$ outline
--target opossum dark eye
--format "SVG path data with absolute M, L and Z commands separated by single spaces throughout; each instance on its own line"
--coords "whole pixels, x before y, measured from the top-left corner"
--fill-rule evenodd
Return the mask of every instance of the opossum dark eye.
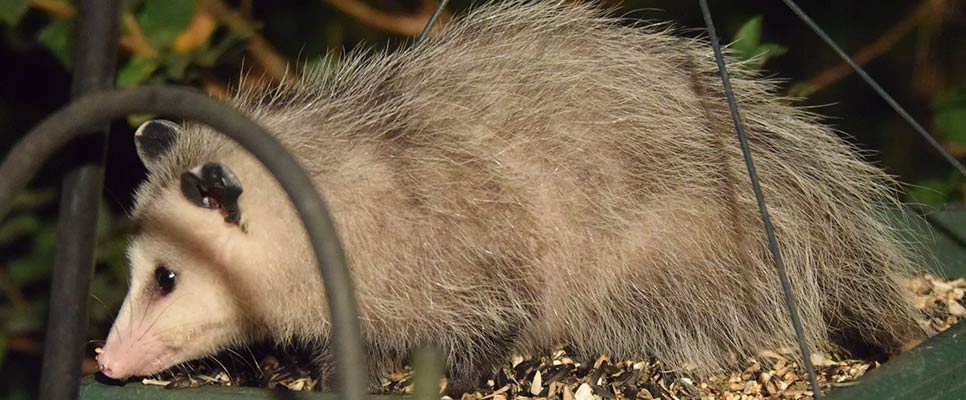
M 168 269 L 162 264 L 156 268 L 155 273 L 155 278 L 162 295 L 166 295 L 172 292 L 175 286 L 175 282 L 176 274 L 172 271 Z

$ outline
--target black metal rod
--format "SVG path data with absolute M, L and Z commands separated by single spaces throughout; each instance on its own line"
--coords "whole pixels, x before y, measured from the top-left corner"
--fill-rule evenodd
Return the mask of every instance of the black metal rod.
M 786 5 L 804 22 L 845 62 L 902 118 L 921 136 L 955 169 L 963 176 L 966 176 L 966 167 L 960 162 L 931 135 L 890 95 L 855 61 L 820 27 L 792 0 L 783 0 Z
M 351 400 L 364 400 L 367 396 L 367 378 L 360 326 L 351 278 L 345 260 L 345 256 L 327 207 L 311 180 L 290 153 L 267 131 L 241 113 L 195 90 L 181 87 L 145 87 L 135 89 L 97 93 L 79 99 L 44 120 L 16 144 L 0 165 L 0 217 L 1 222 L 9 211 L 15 196 L 50 156 L 70 140 L 116 118 L 135 113 L 153 113 L 202 122 L 234 140 L 251 153 L 271 172 L 287 193 L 302 219 L 322 275 L 330 311 L 338 376 L 342 397 Z
M 72 170 L 67 173 L 62 184 L 55 259 L 51 274 L 51 289 L 39 393 L 39 400 L 77 399 L 84 349 L 83 345 L 89 321 L 90 285 L 94 270 L 94 254 L 96 243 L 96 224 L 104 177 L 104 166 L 107 148 L 107 124 L 96 129 L 97 133 L 75 139 L 70 145 Z M 119 28 L 121 0 L 83 0 L 78 3 L 79 15 L 75 34 L 72 97 L 76 98 L 85 94 L 113 87 Z
M 428 36 L 436 22 L 438 18 L 441 14 L 448 2 L 448 0 L 440 0 L 432 15 L 431 15 L 416 41 L 416 44 L 422 43 Z
M 814 399 L 821 400 L 821 391 L 811 359 L 810 349 L 805 336 L 800 317 L 796 300 L 791 290 L 791 285 L 781 255 L 759 180 L 738 108 L 730 82 L 707 2 L 707 0 L 699 0 L 713 50 L 719 73 L 737 134 L 756 200 L 772 257 L 780 279 L 785 301 L 795 333 L 814 394 Z
M 414 374 L 413 385 L 414 387 L 412 396 L 413 400 L 440 400 L 440 385 L 444 375 L 444 356 L 441 350 L 437 346 L 431 345 L 424 345 L 416 350 L 413 355 L 413 364 Z

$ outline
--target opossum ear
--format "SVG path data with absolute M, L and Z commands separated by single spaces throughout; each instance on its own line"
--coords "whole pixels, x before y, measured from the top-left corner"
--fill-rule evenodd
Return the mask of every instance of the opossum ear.
M 182 128 L 177 124 L 173 122 L 165 120 L 150 120 L 141 124 L 136 131 L 134 135 L 137 152 L 139 157 L 148 169 L 150 170 L 163 155 L 169 151 L 182 131 Z
M 200 207 L 219 210 L 225 218 L 227 223 L 239 224 L 241 212 L 238 200 L 243 190 L 240 182 L 234 173 L 221 163 L 207 163 L 181 174 L 181 190 L 186 199 Z

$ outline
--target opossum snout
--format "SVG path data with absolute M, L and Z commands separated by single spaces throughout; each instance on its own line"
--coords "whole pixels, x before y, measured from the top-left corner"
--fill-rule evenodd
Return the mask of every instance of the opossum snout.
M 110 337 L 101 354 L 97 356 L 98 366 L 102 374 L 112 379 L 123 380 L 133 376 L 144 376 L 156 373 L 163 369 L 167 366 L 165 360 L 170 358 L 172 351 L 160 343 L 151 343 L 151 341 L 133 337 L 129 337 L 127 341 L 121 341 Z
M 132 375 L 129 371 L 128 366 L 121 363 L 118 359 L 108 355 L 108 353 L 103 353 L 97 356 L 98 367 L 102 374 L 112 379 L 118 380 L 122 380 L 126 379 Z

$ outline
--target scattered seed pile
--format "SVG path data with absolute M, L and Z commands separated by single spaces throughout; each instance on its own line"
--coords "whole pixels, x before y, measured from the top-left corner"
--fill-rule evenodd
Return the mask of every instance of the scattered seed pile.
M 460 400 L 520 400 L 529 399 L 568 400 L 657 399 L 745 400 L 760 399 L 812 399 L 812 393 L 805 370 L 796 360 L 796 350 L 788 348 L 760 352 L 762 361 L 747 360 L 743 370 L 697 380 L 679 372 L 665 370 L 659 363 L 651 361 L 613 360 L 605 356 L 584 362 L 570 358 L 565 348 L 547 356 L 528 358 L 517 356 L 505 366 L 478 392 L 464 394 Z M 142 383 L 170 388 L 196 387 L 211 384 L 275 388 L 293 390 L 317 390 L 320 386 L 314 376 L 308 359 L 277 349 L 247 349 L 247 355 L 235 352 L 218 357 L 190 363 L 166 374 L 166 378 L 144 379 Z M 966 279 L 949 281 L 926 273 L 909 281 L 906 285 L 915 296 L 917 306 L 922 312 L 921 324 L 938 332 L 946 330 L 966 315 Z M 854 384 L 855 379 L 879 365 L 876 361 L 848 359 L 839 354 L 813 354 L 812 360 L 816 367 L 823 390 Z M 385 378 L 383 393 L 408 393 L 412 391 L 412 371 L 408 367 Z

